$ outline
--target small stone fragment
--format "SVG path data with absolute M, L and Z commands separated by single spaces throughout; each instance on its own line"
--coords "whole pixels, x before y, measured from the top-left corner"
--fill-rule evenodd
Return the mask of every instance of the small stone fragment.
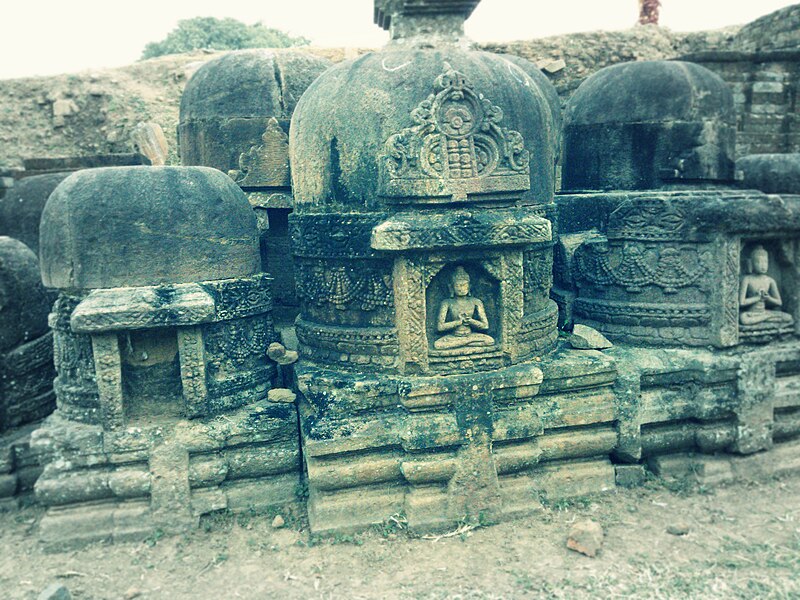
M 71 600 L 72 597 L 68 589 L 63 585 L 57 583 L 53 583 L 43 590 L 38 596 L 38 600 Z
M 677 522 L 667 526 L 666 530 L 669 534 L 677 536 L 685 536 L 690 532 L 690 528 L 688 524 L 684 522 Z
M 78 107 L 76 103 L 70 99 L 57 99 L 53 104 L 53 112 L 54 116 L 68 116 L 78 112 Z
M 573 330 L 568 337 L 568 341 L 572 348 L 579 349 L 592 349 L 599 350 L 611 348 L 613 345 L 605 336 L 593 328 L 580 324 L 575 324 Z
M 597 522 L 590 520 L 584 520 L 575 523 L 570 531 L 567 543 L 567 547 L 572 550 L 583 554 L 590 557 L 595 557 L 602 546 L 604 533 L 602 528 Z
M 274 528 L 280 528 L 284 527 L 285 523 L 285 522 L 284 518 L 280 515 L 276 515 L 272 522 L 271 526 Z
M 168 143 L 165 135 L 160 125 L 152 122 L 141 122 L 136 125 L 131 135 L 131 139 L 136 151 L 150 159 L 152 165 L 156 166 L 165 165 L 168 154 Z
M 289 389 L 285 388 L 273 388 L 268 391 L 268 401 L 276 403 L 294 403 L 297 395 Z
M 127 590 L 123 596 L 124 600 L 132 600 L 141 596 L 143 592 L 139 588 L 133 587 Z
M 283 366 L 292 364 L 298 360 L 298 352 L 286 349 L 284 345 L 277 342 L 272 342 L 268 348 L 267 354 L 270 359 Z
M 541 68 L 548 74 L 554 74 L 562 70 L 566 67 L 566 62 L 562 59 L 557 59 L 559 60 L 554 60 L 547 63 Z

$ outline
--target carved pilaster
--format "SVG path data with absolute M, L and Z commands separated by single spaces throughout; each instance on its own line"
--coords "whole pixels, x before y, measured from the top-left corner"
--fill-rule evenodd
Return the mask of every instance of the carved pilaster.
M 425 278 L 422 265 L 411 259 L 401 257 L 395 260 L 393 275 L 396 312 L 396 319 L 401 358 L 401 371 L 406 372 L 423 372 L 428 370 L 428 343 L 426 331 L 426 308 L 425 293 L 426 289 Z
M 101 410 L 104 429 L 114 429 L 122 426 L 124 421 L 121 359 L 118 338 L 116 333 L 92 335 L 92 343 L 95 366 L 96 380 L 99 393 Z
M 718 256 L 718 264 L 722 265 L 722 271 L 718 286 L 713 293 L 718 296 L 714 304 L 721 309 L 712 312 L 712 335 L 716 335 L 715 344 L 720 347 L 736 346 L 739 342 L 739 296 L 740 260 L 741 244 L 738 236 L 736 238 L 719 239 Z
M 186 415 L 190 417 L 197 416 L 205 413 L 208 394 L 206 383 L 206 372 L 204 344 L 201 328 L 196 326 L 189 328 L 180 328 L 177 333 L 183 394 L 186 410 Z

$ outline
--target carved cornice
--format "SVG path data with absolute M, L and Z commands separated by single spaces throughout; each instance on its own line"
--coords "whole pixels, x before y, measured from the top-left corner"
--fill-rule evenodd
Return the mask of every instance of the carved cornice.
M 474 247 L 491 247 L 513 245 L 525 245 L 548 242 L 552 239 L 550 222 L 524 209 L 426 214 L 413 213 L 397 215 L 375 227 L 372 232 L 371 247 L 376 250 L 393 251 L 428 249 Z

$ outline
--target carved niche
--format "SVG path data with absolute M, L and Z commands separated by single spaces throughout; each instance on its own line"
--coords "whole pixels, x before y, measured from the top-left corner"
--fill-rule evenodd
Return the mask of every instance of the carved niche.
M 738 319 L 740 340 L 747 342 L 765 342 L 778 336 L 794 332 L 794 318 L 791 313 L 796 301 L 796 291 L 787 272 L 793 253 L 791 248 L 784 245 L 766 242 L 746 243 L 741 251 L 738 302 L 739 310 Z
M 502 126 L 503 111 L 477 91 L 466 76 L 447 65 L 447 70 L 435 80 L 432 93 L 411 112 L 412 126 L 392 135 L 386 140 L 383 153 L 379 158 L 379 189 L 382 196 L 399 200 L 413 198 L 417 201 L 461 201 L 478 194 L 486 199 L 501 198 L 530 189 L 530 157 L 521 134 Z
M 442 269 L 432 280 L 427 291 L 427 332 L 431 356 L 442 357 L 458 357 L 490 351 L 496 347 L 500 334 L 498 327 L 499 301 L 499 284 L 478 267 L 458 264 Z

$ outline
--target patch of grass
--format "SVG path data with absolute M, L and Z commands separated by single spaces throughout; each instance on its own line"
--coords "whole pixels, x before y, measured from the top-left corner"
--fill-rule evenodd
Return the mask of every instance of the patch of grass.
M 551 500 L 545 497 L 541 497 L 541 502 L 545 507 L 555 511 L 565 512 L 572 509 L 587 509 L 594 502 L 595 498 L 592 496 L 576 496 L 578 497 L 563 498 L 559 498 Z
M 165 533 L 161 528 L 156 528 L 149 536 L 144 539 L 144 542 L 147 546 L 152 547 L 156 546 L 159 541 L 164 537 Z
M 371 527 L 371 530 L 378 535 L 384 538 L 388 538 L 402 532 L 407 532 L 407 521 L 405 517 L 402 513 L 397 513 L 380 524 L 376 524 Z

